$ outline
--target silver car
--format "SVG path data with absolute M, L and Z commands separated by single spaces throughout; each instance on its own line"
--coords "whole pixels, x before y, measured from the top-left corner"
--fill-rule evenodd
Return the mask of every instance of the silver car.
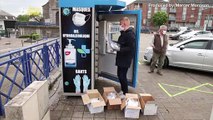
M 164 61 L 164 66 L 173 66 L 186 68 L 198 70 L 208 71 L 213 72 L 213 37 L 195 37 L 193 38 L 178 42 L 177 43 L 168 45 L 165 62 Z M 152 47 L 148 47 L 145 51 L 144 60 L 146 62 L 151 63 L 152 59 L 152 56 L 153 52 Z

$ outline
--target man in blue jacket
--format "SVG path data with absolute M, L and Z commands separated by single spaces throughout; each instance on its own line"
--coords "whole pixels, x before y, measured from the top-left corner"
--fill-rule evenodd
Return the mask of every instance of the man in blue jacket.
M 116 60 L 117 71 L 117 75 L 119 79 L 121 85 L 121 89 L 123 93 L 124 94 L 128 93 L 128 87 L 127 74 L 128 70 L 131 65 L 132 59 L 134 58 L 135 46 L 135 37 L 134 28 L 130 27 L 130 21 L 128 17 L 123 17 L 120 21 L 121 35 L 119 37 L 118 42 L 117 42 L 119 47 L 112 47 L 113 49 L 117 51 Z

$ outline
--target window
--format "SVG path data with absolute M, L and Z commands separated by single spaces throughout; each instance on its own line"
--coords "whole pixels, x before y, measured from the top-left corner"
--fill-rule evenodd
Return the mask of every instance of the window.
M 148 10 L 148 14 L 147 19 L 151 19 L 151 12 L 152 8 L 151 5 L 149 5 Z
M 208 41 L 202 41 L 204 40 L 200 41 L 193 41 L 185 44 L 185 48 L 198 49 L 205 49 L 208 43 Z
M 186 15 L 187 7 L 183 7 L 183 9 L 182 20 L 186 20 Z
M 156 6 L 155 5 L 154 13 L 157 13 L 158 11 L 158 7 Z
M 167 12 L 167 7 L 166 6 L 162 6 L 161 9 L 161 11 Z
M 189 16 L 192 18 L 194 18 L 194 15 Z

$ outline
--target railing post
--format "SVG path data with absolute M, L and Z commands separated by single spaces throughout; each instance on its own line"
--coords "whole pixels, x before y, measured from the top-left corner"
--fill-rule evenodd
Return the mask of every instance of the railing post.
M 26 51 L 25 49 L 23 52 L 22 65 L 24 73 L 24 79 L 25 87 L 26 87 L 32 82 L 31 78 L 30 69 L 30 64 L 29 55 Z
M 43 59 L 44 63 L 43 62 L 43 67 L 44 73 L 46 78 L 49 77 L 50 68 L 49 65 L 49 58 L 48 47 L 45 43 L 42 50 Z
M 2 102 L 1 95 L 0 97 L 0 116 L 2 116 L 6 113 L 4 113 L 4 108 Z
M 56 54 L 56 64 L 58 68 L 60 63 L 60 58 L 59 47 L 59 43 L 56 39 L 55 48 L 56 52 L 55 50 Z

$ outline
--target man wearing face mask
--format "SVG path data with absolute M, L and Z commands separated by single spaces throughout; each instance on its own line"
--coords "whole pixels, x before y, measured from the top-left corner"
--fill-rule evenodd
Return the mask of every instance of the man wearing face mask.
M 117 44 L 118 42 L 118 47 L 112 47 L 111 45 L 112 49 L 113 49 L 117 51 L 116 60 L 117 72 L 118 78 L 120 82 L 121 86 L 121 90 L 122 90 L 120 93 L 121 97 L 124 94 L 128 93 L 128 89 L 127 72 L 129 67 L 130 67 L 132 59 L 133 59 L 135 50 L 135 37 L 134 28 L 130 27 L 130 21 L 128 17 L 122 17 L 124 18 L 120 19 L 120 28 L 121 36 L 120 34 Z
M 159 30 L 158 33 L 154 34 L 154 38 L 151 44 L 151 45 L 153 48 L 153 53 L 152 60 L 149 73 L 153 73 L 157 62 L 158 60 L 158 63 L 157 74 L 162 76 L 163 75 L 161 71 L 162 67 L 163 66 L 166 52 L 168 43 L 166 32 L 167 30 L 167 26 L 163 25 L 161 25 Z

